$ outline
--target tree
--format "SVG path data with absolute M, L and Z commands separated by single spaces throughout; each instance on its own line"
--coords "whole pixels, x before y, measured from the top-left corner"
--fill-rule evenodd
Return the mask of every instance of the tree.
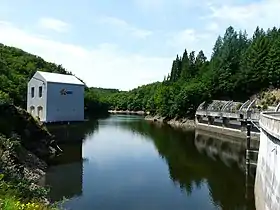
M 193 77 L 197 74 L 197 70 L 195 62 L 195 51 L 191 51 L 190 56 L 189 54 L 190 68 L 189 66 L 190 70 L 190 74 L 192 78 Z
M 264 35 L 259 35 L 261 36 L 256 36 L 257 38 L 253 40 L 252 44 L 251 44 L 246 53 L 245 56 L 246 61 L 245 62 L 245 67 L 246 67 L 244 76 L 246 77 L 246 83 L 247 83 L 246 87 L 248 91 L 249 95 L 250 93 L 252 94 L 257 92 L 266 87 L 268 87 L 267 77 L 268 75 L 266 69 L 267 71 L 267 61 L 269 49 L 269 43 L 267 37 Z
M 218 36 L 218 37 L 213 48 L 213 50 L 211 58 L 215 57 L 219 54 L 221 49 L 223 45 L 223 41 L 221 36 Z
M 269 49 L 269 50 L 266 61 L 266 65 L 267 79 L 270 86 L 273 86 L 279 88 L 280 86 L 280 46 L 280 39 L 278 38 Z
M 191 78 L 190 65 L 190 61 L 188 55 L 186 48 L 183 54 L 182 61 L 182 69 L 181 74 L 180 76 L 181 80 L 186 81 L 190 78 Z
M 205 68 L 205 66 L 207 59 L 202 50 L 200 51 L 199 52 L 195 60 L 195 64 L 196 68 L 198 71 L 198 72 L 202 72 Z

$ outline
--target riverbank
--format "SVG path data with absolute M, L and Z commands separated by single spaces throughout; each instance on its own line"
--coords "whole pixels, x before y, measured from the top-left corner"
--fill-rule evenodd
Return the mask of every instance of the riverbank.
M 132 114 L 141 115 L 145 115 L 149 114 L 149 112 L 141 111 L 136 111 L 122 110 L 109 110 L 108 112 L 111 114 Z
M 241 139 L 246 139 L 246 132 L 241 132 L 241 126 L 240 129 L 234 129 L 215 125 L 211 125 L 202 123 L 198 123 L 194 120 L 188 119 L 167 119 L 166 117 L 162 117 L 158 115 L 154 116 L 148 115 L 145 118 L 145 120 L 157 123 L 164 123 L 176 128 L 187 129 L 193 129 L 195 128 L 215 133 L 218 135 L 221 134 L 225 135 L 229 137 L 235 137 Z M 251 139 L 255 141 L 259 142 L 259 133 L 251 132 Z
M 58 148 L 53 136 L 48 132 L 45 126 L 44 126 L 24 110 L 8 103 L 2 103 L 0 106 L 0 184 L 0 209 L 6 210 L 29 209 L 54 209 L 47 199 L 48 193 L 46 188 L 40 186 L 39 181 L 45 174 L 48 165 L 47 165 L 46 161 L 57 154 Z
M 154 116 L 148 115 L 145 118 L 145 120 L 154 122 L 163 123 L 170 125 L 170 126 L 185 129 L 191 129 L 196 128 L 196 125 L 194 120 L 184 118 L 180 119 L 170 119 L 170 120 L 164 117 L 158 116 L 159 115 Z

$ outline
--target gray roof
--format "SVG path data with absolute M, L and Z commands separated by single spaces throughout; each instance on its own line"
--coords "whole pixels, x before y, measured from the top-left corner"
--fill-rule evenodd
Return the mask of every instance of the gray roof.
M 84 83 L 82 82 L 76 77 L 72 75 L 68 75 L 64 74 L 54 73 L 40 71 L 36 71 L 48 82 L 58 83 L 71 84 L 80 85 L 84 85 Z

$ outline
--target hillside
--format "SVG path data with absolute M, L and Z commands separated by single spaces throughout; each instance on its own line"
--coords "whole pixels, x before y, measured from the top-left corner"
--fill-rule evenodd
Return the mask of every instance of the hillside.
M 176 59 L 173 61 L 171 72 L 166 77 L 163 82 L 145 85 L 128 92 L 118 93 L 113 94 L 110 98 L 110 105 L 117 109 L 127 110 L 145 110 L 155 114 L 169 118 L 176 118 L 193 117 L 198 105 L 204 101 L 209 101 L 213 99 L 241 101 L 247 101 L 251 96 L 262 92 L 268 89 L 276 89 L 280 87 L 280 29 L 275 27 L 266 31 L 257 27 L 252 37 L 249 38 L 246 31 L 237 31 L 232 27 L 228 27 L 223 36 L 219 36 L 214 44 L 211 58 L 207 59 L 202 50 L 197 53 L 193 51 L 185 50 L 182 56 L 177 55 Z M 264 108 L 270 103 L 277 103 L 276 97 L 266 97 L 270 100 L 261 99 Z
M 26 106 L 27 84 L 29 80 L 37 70 L 51 72 L 66 74 L 73 74 L 60 65 L 44 61 L 41 57 L 36 56 L 17 48 L 6 46 L 0 43 L 0 94 L 3 97 L 9 98 L 15 105 L 20 107 L 25 108 Z M 86 110 L 92 113 L 96 113 L 102 111 L 107 111 L 108 105 L 99 98 L 99 90 L 86 87 L 85 92 L 85 106 Z M 104 89 L 103 92 L 109 92 L 114 90 L 108 90 Z

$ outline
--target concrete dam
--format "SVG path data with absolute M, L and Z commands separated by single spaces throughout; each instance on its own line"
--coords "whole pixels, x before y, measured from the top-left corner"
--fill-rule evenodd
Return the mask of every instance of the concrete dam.
M 229 101 L 221 101 L 215 100 L 209 104 L 203 103 L 199 106 L 196 112 L 196 124 L 198 129 L 212 132 L 218 135 L 226 135 L 230 138 L 239 137 L 241 143 L 245 145 L 247 144 L 247 148 L 244 154 L 248 153 L 252 146 L 252 151 L 256 153 L 256 159 L 253 164 L 256 166 L 254 187 L 256 210 L 280 210 L 280 136 L 280 111 L 278 110 L 280 106 L 272 107 L 267 111 L 262 111 L 256 108 L 255 104 L 255 100 L 245 102 L 245 103 Z M 252 141 L 248 148 L 248 139 Z M 250 127 L 249 132 L 248 131 L 248 126 Z

